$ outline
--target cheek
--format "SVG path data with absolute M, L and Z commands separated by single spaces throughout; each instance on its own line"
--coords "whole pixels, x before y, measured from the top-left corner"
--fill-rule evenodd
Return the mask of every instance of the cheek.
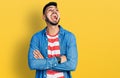
M 53 13 L 49 12 L 48 11 L 47 16 L 49 16 Z
M 59 17 L 60 17 L 60 13 L 58 12 L 56 12 Z
M 51 13 L 48 13 L 46 14 L 49 19 L 51 14 Z

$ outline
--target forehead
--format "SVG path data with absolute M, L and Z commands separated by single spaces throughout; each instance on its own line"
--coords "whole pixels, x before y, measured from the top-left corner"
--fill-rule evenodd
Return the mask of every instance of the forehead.
M 47 10 L 51 8 L 52 10 L 52 8 L 57 9 L 57 7 L 52 5 L 50 6 L 49 6 L 45 9 Z

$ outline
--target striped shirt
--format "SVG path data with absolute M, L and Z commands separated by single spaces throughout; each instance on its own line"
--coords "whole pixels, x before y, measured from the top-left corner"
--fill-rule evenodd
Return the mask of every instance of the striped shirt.
M 57 34 L 53 36 L 52 36 L 47 33 L 48 43 L 48 58 L 56 57 L 60 56 L 60 48 L 59 43 L 58 34 Z M 64 78 L 64 76 L 63 72 L 56 71 L 54 70 L 47 70 L 47 78 Z

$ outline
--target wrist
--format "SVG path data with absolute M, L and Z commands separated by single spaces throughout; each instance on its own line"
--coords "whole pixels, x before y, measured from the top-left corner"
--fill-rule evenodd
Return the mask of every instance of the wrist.
M 61 57 L 56 57 L 59 64 L 61 63 Z

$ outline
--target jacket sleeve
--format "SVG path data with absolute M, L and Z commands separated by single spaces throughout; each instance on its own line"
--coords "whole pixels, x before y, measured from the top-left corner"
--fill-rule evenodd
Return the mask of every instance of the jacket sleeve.
M 68 43 L 67 47 L 68 47 L 66 52 L 68 53 L 66 53 L 67 61 L 65 62 L 60 64 L 56 64 L 58 65 L 51 68 L 54 70 L 67 71 L 72 71 L 76 69 L 78 56 L 77 51 L 76 40 L 74 35 L 72 34 L 71 36 L 67 37 L 68 39 Z
M 57 65 L 58 63 L 56 58 L 55 57 L 53 58 L 37 59 L 35 59 L 33 53 L 34 50 L 37 49 L 39 50 L 39 40 L 37 36 L 36 35 L 32 37 L 30 44 L 28 55 L 28 64 L 31 70 L 44 70 L 52 68 L 52 67 Z

